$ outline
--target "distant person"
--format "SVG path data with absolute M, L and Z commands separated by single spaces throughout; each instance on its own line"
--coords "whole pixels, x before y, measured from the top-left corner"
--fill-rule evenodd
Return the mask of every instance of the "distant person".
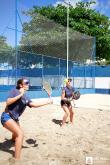
M 29 81 L 26 79 L 20 79 L 17 81 L 17 85 L 16 88 L 10 91 L 9 96 L 6 102 L 6 107 L 4 112 L 2 113 L 1 118 L 1 122 L 3 126 L 11 132 L 12 132 L 12 140 L 15 141 L 15 156 L 14 154 L 15 159 L 20 159 L 21 150 L 23 142 L 23 139 L 24 135 L 22 129 L 20 127 L 19 121 L 19 117 L 21 116 L 24 111 L 26 107 L 26 106 L 33 107 L 38 107 L 53 103 L 51 99 L 41 102 L 43 103 L 38 103 L 34 102 L 28 98 L 25 94 L 25 93 L 29 88 Z
M 74 95 L 74 89 L 71 85 L 71 83 L 72 79 L 70 78 L 66 79 L 65 80 L 66 85 L 67 86 L 63 87 L 61 97 L 61 106 L 63 109 L 65 114 L 64 114 L 61 124 L 62 127 L 66 122 L 66 121 L 69 116 L 71 124 L 73 123 L 73 116 L 74 114 L 72 105 L 70 100 L 74 101 L 72 100 L 74 99 L 72 99 Z

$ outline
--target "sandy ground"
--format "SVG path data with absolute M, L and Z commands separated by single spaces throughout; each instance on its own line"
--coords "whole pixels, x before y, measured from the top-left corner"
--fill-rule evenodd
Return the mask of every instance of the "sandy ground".
M 110 95 L 91 95 L 83 95 L 79 100 L 75 102 L 74 114 L 74 124 L 72 125 L 68 123 L 63 127 L 60 127 L 59 123 L 63 115 L 63 111 L 59 105 L 50 105 L 38 108 L 31 109 L 27 108 L 26 110 L 20 118 L 20 123 L 25 135 L 22 150 L 21 157 L 21 161 L 14 161 L 12 158 L 14 150 L 13 145 L 10 140 L 12 134 L 0 125 L 0 165 L 10 165 L 14 164 L 25 165 L 83 165 L 87 164 L 100 165 L 110 165 Z M 0 109 L 1 109 L 3 105 L 4 104 L 0 105 Z M 3 111 L 0 110 L 0 115 Z

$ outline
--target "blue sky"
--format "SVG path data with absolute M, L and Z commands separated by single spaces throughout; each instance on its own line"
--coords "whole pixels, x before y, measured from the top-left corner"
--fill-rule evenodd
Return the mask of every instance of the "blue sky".
M 13 28 L 14 30 L 15 25 L 15 0 L 0 0 L 0 35 L 5 35 L 7 38 L 7 42 L 14 46 L 15 40 L 15 31 L 13 30 L 8 29 L 11 28 Z M 19 13 L 22 21 L 23 23 L 26 19 L 27 21 L 27 17 L 26 17 L 20 13 L 22 13 L 22 10 L 27 10 L 33 6 L 37 5 L 38 6 L 54 5 L 54 6 L 60 3 L 62 3 L 65 1 L 61 0 L 17 0 L 18 2 L 18 7 Z M 95 0 L 96 2 L 96 4 L 91 7 L 94 9 L 95 9 L 101 13 L 109 17 L 110 19 L 110 0 Z M 69 0 L 70 3 L 74 6 L 79 1 L 85 1 L 87 2 L 89 0 Z M 21 30 L 22 30 L 21 24 L 19 20 L 18 21 L 18 29 Z M 20 34 L 19 32 L 18 39 L 19 41 L 20 39 Z M 68 0 L 64 0 L 67 1 L 68 3 Z

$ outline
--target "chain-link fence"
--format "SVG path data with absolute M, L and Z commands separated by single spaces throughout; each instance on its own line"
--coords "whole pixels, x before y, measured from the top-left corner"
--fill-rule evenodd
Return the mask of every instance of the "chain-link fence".
M 10 15 L 9 13 L 9 20 L 7 17 L 7 24 L 1 34 L 0 39 L 0 84 L 3 88 L 4 85 L 15 85 L 18 78 L 25 77 L 30 80 L 31 88 L 29 89 L 41 89 L 43 80 L 46 79 L 50 82 L 53 88 L 60 88 L 63 84 L 63 79 L 68 76 L 73 78 L 73 85 L 78 88 L 94 88 L 94 81 L 95 71 L 94 66 L 92 66 L 94 60 L 95 52 L 95 38 L 75 31 L 71 28 L 67 29 L 67 19 L 65 19 L 65 25 L 63 25 L 57 21 L 55 21 L 55 18 L 49 18 L 43 14 L 39 13 L 38 11 L 39 6 L 36 4 L 33 5 L 38 7 L 32 7 L 32 4 L 27 2 L 23 3 L 20 1 L 15 0 L 10 2 L 13 4 L 9 6 Z M 67 15 L 67 10 L 65 10 L 65 18 Z

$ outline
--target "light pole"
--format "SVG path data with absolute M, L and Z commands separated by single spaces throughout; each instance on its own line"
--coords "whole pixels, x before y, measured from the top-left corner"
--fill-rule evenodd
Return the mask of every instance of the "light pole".
M 15 77 L 15 81 L 17 81 L 17 72 L 18 66 L 17 61 L 18 63 L 17 58 L 18 54 L 17 47 L 17 39 L 18 41 L 17 34 L 17 6 L 18 8 L 17 4 L 17 0 L 15 0 L 15 64 L 16 68 L 15 71 L 16 69 Z
M 68 70 L 69 67 L 69 3 L 67 6 L 67 79 L 68 77 L 69 68 Z
M 70 3 L 69 0 L 67 1 L 69 2 L 65 1 L 64 2 L 67 6 L 67 77 L 68 79 L 69 67 L 69 7 Z

